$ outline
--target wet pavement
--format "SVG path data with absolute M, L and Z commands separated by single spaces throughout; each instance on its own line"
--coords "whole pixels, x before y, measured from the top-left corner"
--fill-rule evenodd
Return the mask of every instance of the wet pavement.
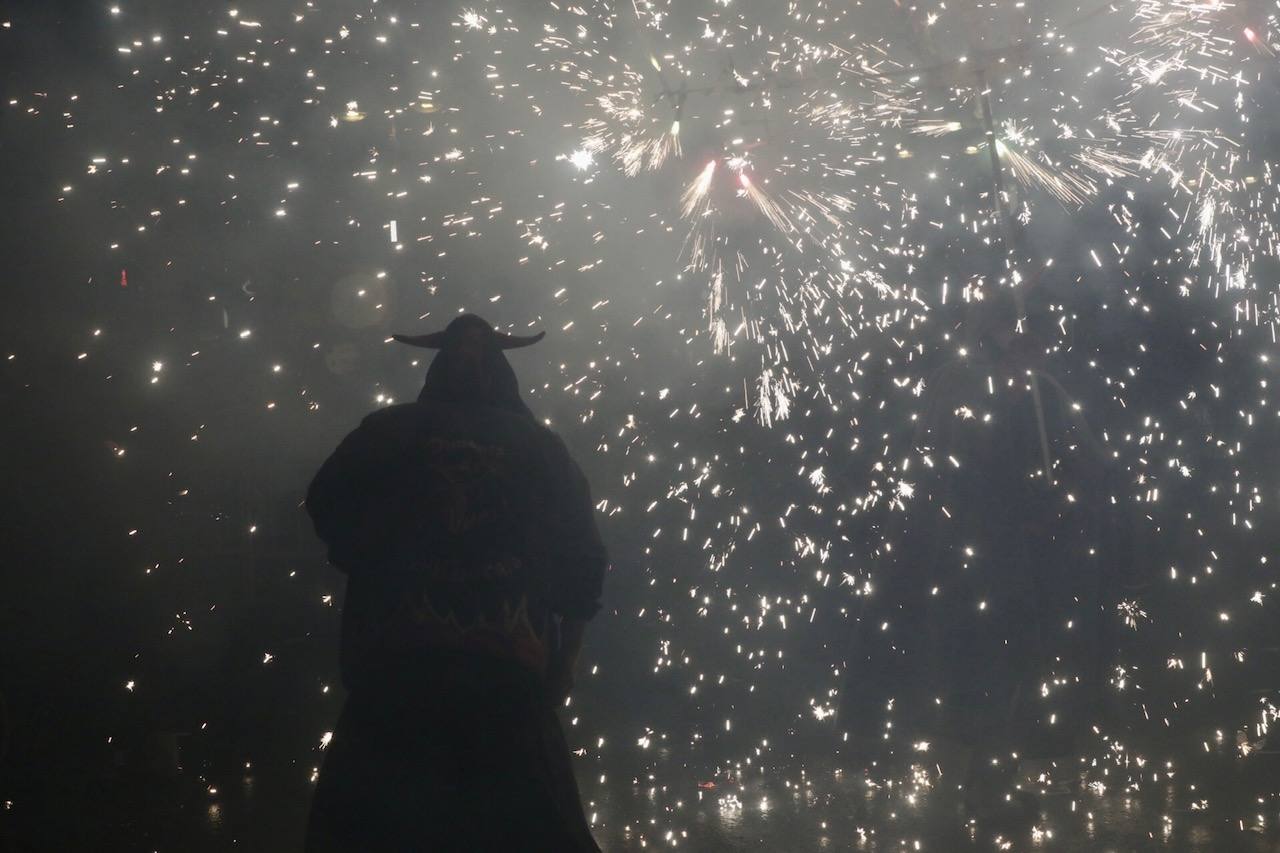
M 941 782 L 886 784 L 847 767 L 854 762 L 835 756 L 805 762 L 806 770 L 756 770 L 742 779 L 689 779 L 686 785 L 660 784 L 645 773 L 598 775 L 582 760 L 580 782 L 597 840 L 606 852 L 660 849 L 803 851 L 1015 850 L 1114 853 L 1149 850 L 1258 853 L 1280 850 L 1280 797 L 1262 791 L 1280 786 L 1280 755 L 1266 753 L 1243 759 L 1218 757 L 1179 772 L 1107 766 L 1091 761 L 1063 762 L 1025 787 L 1038 790 L 1034 823 L 997 836 L 997 828 L 965 820 L 958 797 Z M 285 851 L 300 849 L 313 768 L 293 761 L 269 761 L 261 766 L 186 769 L 172 776 L 120 769 L 79 776 L 66 767 L 60 782 L 10 786 L 12 802 L 6 807 L 6 850 Z

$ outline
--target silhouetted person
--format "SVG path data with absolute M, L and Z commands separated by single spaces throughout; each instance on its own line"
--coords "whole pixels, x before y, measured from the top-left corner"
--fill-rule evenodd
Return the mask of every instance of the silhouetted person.
M 571 688 L 585 623 L 598 609 L 607 557 L 597 530 L 587 482 L 559 437 L 533 419 L 502 350 L 531 345 L 542 338 L 501 334 L 479 317 L 464 314 L 439 333 L 396 340 L 437 350 L 418 401 L 377 410 L 340 444 L 311 483 L 306 504 L 332 563 L 349 576 L 342 628 L 342 675 L 349 694 L 316 787 L 308 836 L 308 851 L 598 851 L 588 829 L 555 706 L 563 703 Z

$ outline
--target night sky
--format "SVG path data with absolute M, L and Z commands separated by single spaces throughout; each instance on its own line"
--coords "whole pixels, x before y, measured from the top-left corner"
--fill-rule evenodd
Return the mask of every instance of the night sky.
M 1171 838 L 1201 810 L 1232 832 L 1270 839 L 1278 818 L 1273 775 L 1258 770 L 1277 711 L 1278 382 L 1280 7 L 1262 0 L 934 3 L 731 0 L 582 2 L 0 2 L 0 199 L 3 557 L 0 686 L 8 712 L 0 791 L 9 838 L 64 838 L 51 849 L 216 849 L 288 849 L 342 700 L 336 660 L 344 578 L 327 564 L 301 505 L 307 482 L 334 445 L 372 409 L 415 398 L 430 356 L 389 339 L 437 329 L 464 310 L 545 342 L 510 355 L 531 409 L 563 436 L 590 479 L 613 562 L 565 723 L 595 835 L 608 851 L 677 844 L 723 832 L 775 850 L 784 831 L 841 849 L 899 849 L 912 828 L 850 808 L 847 781 L 865 773 L 852 745 L 867 739 L 909 751 L 929 737 L 920 707 L 949 698 L 890 662 L 936 619 L 1019 621 L 1001 608 L 1004 590 L 1026 587 L 1036 604 L 1036 713 L 1001 749 L 1068 755 L 1076 794 L 1055 825 L 1069 835 L 1114 797 L 1163 797 L 1134 821 L 1139 837 Z M 176 735 L 182 770 L 173 783 L 142 782 L 149 764 Z M 872 771 L 870 791 L 891 805 L 928 782 L 889 785 Z M 135 809 L 162 789 L 173 803 Z M 53 832 L 68 807 L 83 817 Z

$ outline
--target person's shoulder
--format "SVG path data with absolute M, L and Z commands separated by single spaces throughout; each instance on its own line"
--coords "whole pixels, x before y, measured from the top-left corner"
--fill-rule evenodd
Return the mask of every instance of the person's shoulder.
M 421 417 L 421 403 L 412 402 L 390 405 L 379 408 L 365 416 L 361 423 L 361 427 L 380 428 L 387 427 Z
M 534 417 L 527 413 L 522 413 L 498 406 L 487 405 L 467 409 L 468 416 L 489 423 L 500 426 L 510 432 L 522 434 L 544 440 L 551 434 L 550 430 Z
M 549 453 L 553 455 L 567 453 L 567 448 L 562 439 L 549 427 L 534 417 L 529 415 L 497 407 L 483 407 L 472 411 L 471 416 L 477 418 L 500 434 L 545 454 Z
M 543 422 L 534 417 L 522 416 L 511 414 L 510 416 L 519 420 L 523 423 L 526 429 L 544 441 L 553 442 L 561 442 L 559 435 Z
M 368 437 L 388 438 L 433 430 L 449 420 L 448 407 L 429 402 L 416 401 L 382 407 L 370 413 L 362 420 L 358 432 Z
M 556 461 L 573 465 L 573 457 L 568 445 L 562 436 L 546 425 L 535 421 L 533 425 L 536 432 L 536 440 L 547 456 Z
M 568 455 L 567 447 L 559 436 L 547 426 L 531 417 L 495 407 L 467 407 L 443 401 L 416 401 L 383 407 L 367 415 L 361 423 L 361 432 L 380 434 L 396 434 L 407 431 L 417 432 L 471 430 L 494 437 L 503 436 L 505 441 L 514 441 L 538 447 L 554 455 Z

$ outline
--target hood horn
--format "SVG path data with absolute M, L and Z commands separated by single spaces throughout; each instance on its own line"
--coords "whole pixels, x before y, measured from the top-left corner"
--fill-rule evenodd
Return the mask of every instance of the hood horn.
M 525 336 L 509 334 L 488 328 L 488 333 L 492 341 L 502 350 L 516 349 L 530 346 L 539 342 L 545 337 L 545 332 Z M 426 334 L 413 336 L 396 334 L 392 336 L 395 341 L 416 347 L 439 350 L 445 346 L 449 336 L 449 329 Z

